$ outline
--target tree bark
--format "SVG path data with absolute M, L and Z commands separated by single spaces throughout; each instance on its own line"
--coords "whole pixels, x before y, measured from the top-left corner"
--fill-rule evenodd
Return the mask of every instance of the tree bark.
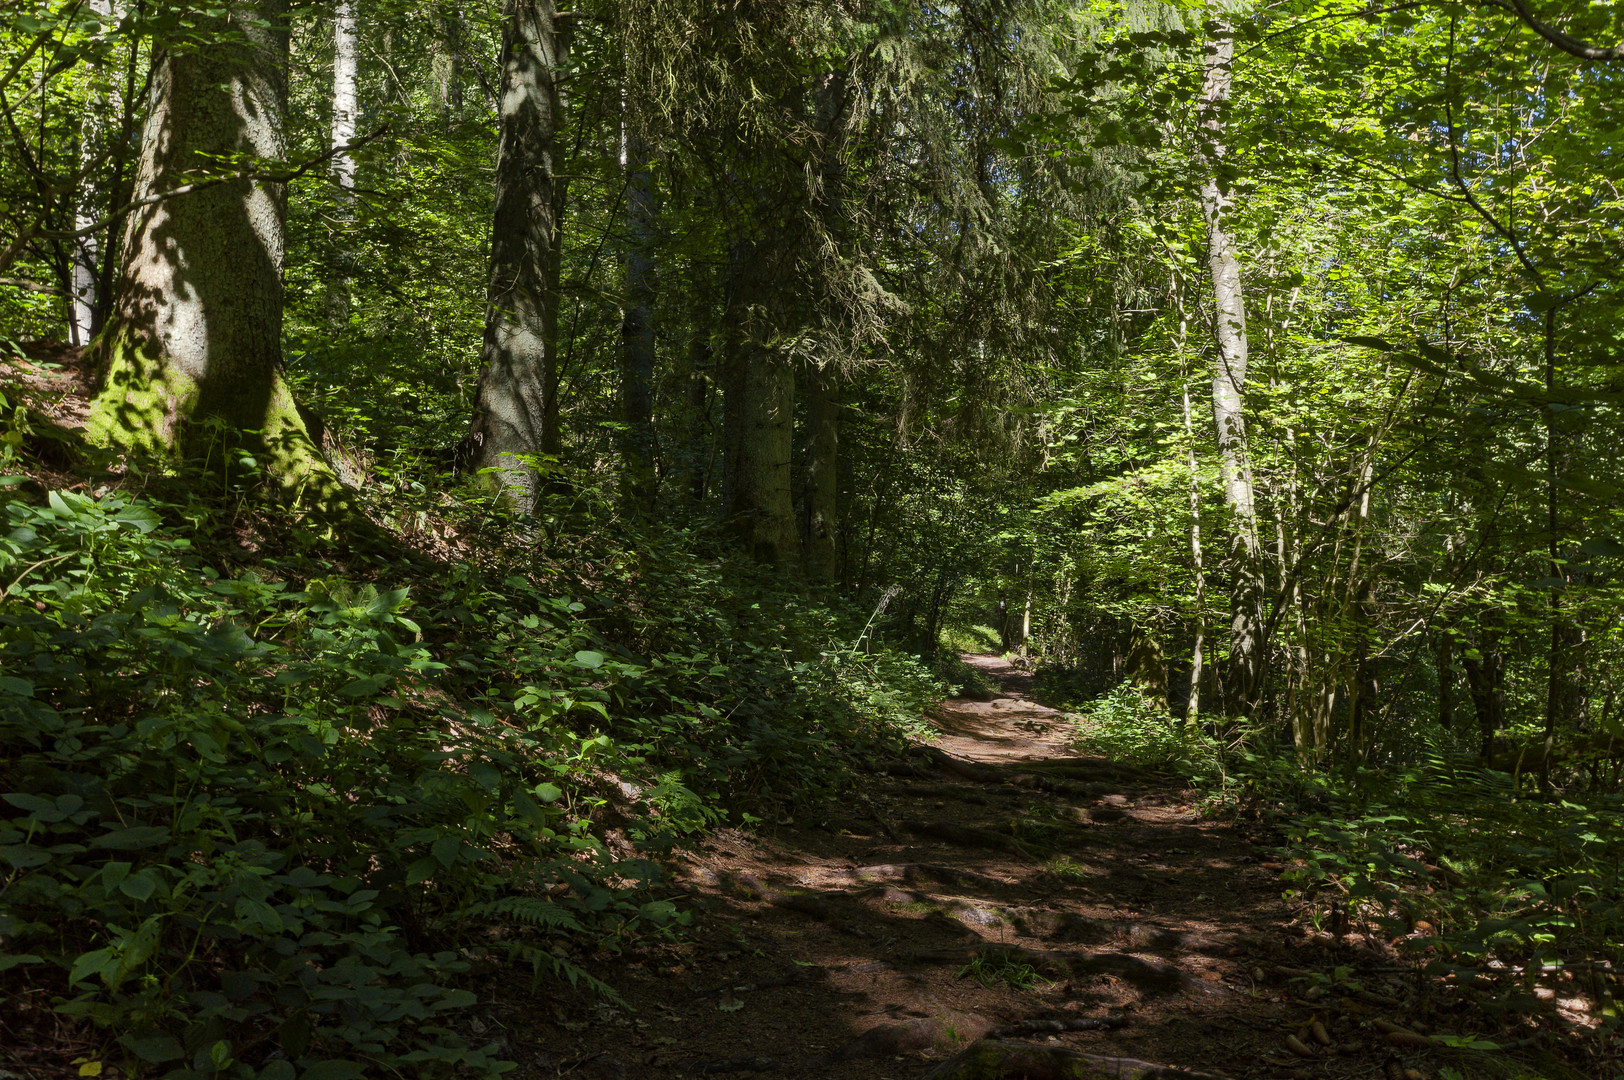
M 353 215 L 355 160 L 348 147 L 355 139 L 358 104 L 358 45 L 357 0 L 337 0 L 335 9 L 332 108 L 330 132 L 331 172 L 336 189 L 334 210 L 338 229 L 338 247 L 336 264 L 326 285 L 326 314 L 329 325 L 338 328 L 348 323 L 350 309 L 349 283 L 352 276 L 354 259 L 349 228 Z
M 1234 43 L 1228 20 L 1219 20 L 1207 53 L 1203 121 L 1209 175 L 1202 187 L 1202 203 L 1208 231 L 1209 261 L 1215 299 L 1214 330 L 1217 348 L 1212 386 L 1213 408 L 1224 494 L 1231 520 L 1232 614 L 1227 696 L 1231 707 L 1248 716 L 1256 710 L 1263 676 L 1263 587 L 1261 555 L 1244 416 L 1244 396 L 1247 362 L 1246 314 L 1239 262 L 1227 221 L 1233 206 L 1219 169 L 1225 154 L 1223 110 L 1230 94 Z
M 117 90 L 109 88 L 91 92 L 80 131 L 80 187 L 74 226 L 76 231 L 87 230 L 99 220 L 107 203 L 107 191 L 97 180 L 94 169 L 106 140 L 107 118 L 117 103 Z M 89 232 L 74 241 L 71 257 L 70 280 L 69 343 L 82 348 L 88 347 L 98 329 L 97 320 L 99 304 L 100 263 L 105 254 L 95 233 Z M 90 0 L 88 6 L 103 23 L 114 21 L 113 0 Z
M 633 118 L 624 123 L 623 167 L 627 184 L 627 243 L 624 260 L 626 294 L 622 320 L 621 389 L 624 431 L 622 453 L 625 490 L 630 504 L 645 514 L 653 510 L 656 496 L 655 455 L 656 443 L 652 424 L 655 359 L 655 327 L 654 320 L 655 282 L 653 250 L 656 221 L 655 184 L 646 141 Z
M 1505 717 L 1504 657 L 1497 647 L 1489 645 L 1488 634 L 1480 635 L 1480 648 L 1463 653 L 1462 663 L 1467 679 L 1468 690 L 1478 722 L 1480 738 L 1480 754 L 1486 759 L 1492 756 L 1494 739 L 1503 728 Z
M 433 94 L 443 127 L 449 130 L 461 112 L 463 105 L 461 61 L 463 45 L 463 21 L 454 5 L 447 3 L 437 6 L 435 17 L 437 31 L 431 64 Z
M 1187 730 L 1193 733 L 1199 723 L 1201 682 L 1204 672 L 1204 652 L 1206 621 L 1206 602 L 1199 491 L 1199 465 L 1197 456 L 1188 383 L 1185 379 L 1185 349 L 1187 341 L 1187 321 L 1183 300 L 1183 280 L 1181 274 L 1173 280 L 1178 322 L 1176 349 L 1179 358 L 1182 387 L 1182 414 L 1186 439 L 1187 465 L 1189 475 L 1190 543 L 1196 612 L 1185 720 Z
M 242 442 L 249 431 L 267 455 L 266 468 L 284 483 L 324 499 L 336 493 L 336 480 L 316 451 L 281 374 L 285 184 L 237 180 L 143 207 L 128 218 L 114 309 L 95 355 L 103 380 L 86 431 L 97 442 L 166 454 L 213 455 L 221 442 Z M 138 199 L 174 188 L 186 177 L 217 170 L 220 158 L 241 155 L 274 161 L 284 159 L 288 45 L 286 5 L 282 0 L 259 0 L 226 6 L 218 15 L 199 15 L 198 33 L 216 39 L 206 48 L 165 51 L 155 60 L 134 193 Z
M 806 411 L 807 419 L 807 563 L 809 574 L 814 580 L 831 581 L 837 569 L 836 537 L 838 513 L 839 381 L 833 369 L 812 366 L 807 371 L 808 398 Z
M 556 140 L 563 121 L 558 79 L 567 57 L 567 42 L 559 26 L 554 0 L 505 0 L 501 59 L 500 126 L 490 268 L 481 375 L 470 434 L 475 469 L 497 469 L 502 489 L 518 514 L 533 514 L 540 490 L 535 457 L 557 451 L 557 214 L 555 167 Z
M 793 444 L 794 370 L 790 362 L 774 349 L 753 347 L 741 358 L 742 376 L 738 381 L 740 400 L 738 418 L 741 428 L 736 461 L 737 476 L 733 492 L 732 521 L 746 548 L 757 561 L 773 565 L 787 565 L 797 560 L 799 545 L 791 492 Z
M 1433 643 L 1434 656 L 1439 686 L 1439 698 L 1438 721 L 1440 728 L 1447 731 L 1453 729 L 1454 719 L 1454 705 L 1455 679 L 1452 667 L 1452 643 L 1447 633 L 1440 632 L 1435 635 Z

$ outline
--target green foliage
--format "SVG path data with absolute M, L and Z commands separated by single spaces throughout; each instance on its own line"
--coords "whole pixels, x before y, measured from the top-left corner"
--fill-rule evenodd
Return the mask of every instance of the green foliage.
M 409 567 L 398 584 L 336 566 L 337 549 L 306 537 L 284 555 L 255 557 L 191 539 L 226 534 L 241 508 L 103 490 L 0 501 L 0 611 L 0 799 L 0 942 L 5 993 L 46 992 L 60 1016 L 94 1023 L 134 1073 L 166 1076 L 340 1074 L 354 1061 L 420 1073 L 505 1071 L 496 1046 L 466 1043 L 451 1018 L 475 1000 L 463 987 L 471 962 L 509 964 L 607 992 L 573 956 L 622 947 L 687 917 L 659 895 L 656 855 L 678 836 L 731 815 L 750 816 L 837 790 L 854 756 L 894 743 L 941 687 L 919 664 L 884 648 L 856 657 L 839 648 L 861 614 L 816 602 L 758 571 L 753 578 L 686 552 L 682 535 L 627 553 L 599 593 L 562 593 L 558 579 L 510 564 Z M 599 819 L 611 802 L 631 810 L 633 851 L 606 847 Z
M 1232 762 L 1227 782 L 1250 806 L 1263 808 L 1284 834 L 1287 894 L 1318 927 L 1339 920 L 1390 938 L 1422 973 L 1489 992 L 1500 1008 L 1526 1006 L 1536 983 L 1570 967 L 1588 983 L 1587 963 L 1619 964 L 1624 927 L 1624 811 L 1616 798 L 1541 801 L 1518 797 L 1513 778 L 1435 753 L 1409 769 L 1361 770 L 1345 777 L 1326 776 L 1256 758 Z
M 1032 965 L 1001 951 L 990 951 L 976 956 L 964 967 L 957 972 L 957 978 L 970 978 L 986 989 L 1003 986 L 1016 990 L 1027 990 L 1049 982 Z
M 1197 772 L 1215 765 L 1220 760 L 1222 744 L 1202 732 L 1191 733 L 1188 728 L 1145 700 L 1144 695 L 1132 684 L 1124 683 L 1105 694 L 1074 708 L 1074 722 L 1079 746 L 1090 752 L 1132 763 L 1153 767 L 1168 766 L 1187 772 Z

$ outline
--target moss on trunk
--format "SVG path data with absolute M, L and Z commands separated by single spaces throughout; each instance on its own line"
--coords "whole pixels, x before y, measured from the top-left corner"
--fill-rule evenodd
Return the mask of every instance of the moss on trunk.
M 94 444 L 174 462 L 186 461 L 225 472 L 240 461 L 235 452 L 245 451 L 285 494 L 309 509 L 332 513 L 349 507 L 348 493 L 316 445 L 283 378 L 273 368 L 264 379 L 236 379 L 223 386 L 201 383 L 173 363 L 165 363 L 158 344 L 126 324 L 110 326 L 95 344 L 95 358 L 102 373 L 102 388 L 91 409 L 85 435 Z

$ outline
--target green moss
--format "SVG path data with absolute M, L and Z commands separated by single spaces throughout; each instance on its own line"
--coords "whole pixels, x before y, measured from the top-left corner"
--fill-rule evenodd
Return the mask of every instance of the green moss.
M 85 435 L 93 445 L 145 452 L 165 459 L 178 454 L 182 422 L 193 414 L 200 392 L 195 380 L 163 364 L 152 341 L 141 341 L 125 327 L 109 327 L 94 345 L 93 361 L 102 369 L 102 389 L 91 408 Z
M 235 418 L 227 415 L 228 408 L 243 404 L 243 396 L 214 395 L 213 402 L 198 382 L 165 362 L 154 341 L 125 327 L 112 326 L 95 342 L 93 360 L 102 371 L 102 390 L 92 405 L 85 436 L 93 445 L 128 451 L 169 462 L 192 461 L 211 471 L 249 463 L 266 473 L 293 502 L 320 513 L 339 513 L 351 506 L 347 492 L 315 444 L 280 373 L 272 372 L 261 399 L 252 401 L 246 415 Z

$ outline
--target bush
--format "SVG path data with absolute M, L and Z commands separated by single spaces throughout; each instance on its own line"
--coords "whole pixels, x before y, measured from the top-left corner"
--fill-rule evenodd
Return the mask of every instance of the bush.
M 862 615 L 785 588 L 766 574 L 699 557 L 692 536 L 670 535 L 649 555 L 593 550 L 594 583 L 498 545 L 482 565 L 360 562 L 336 546 L 297 532 L 276 554 L 245 554 L 233 538 L 256 528 L 238 503 L 167 502 L 110 490 L 1 500 L 0 795 L 10 813 L 0 818 L 0 980 L 8 999 L 0 1039 L 45 1043 L 54 1014 L 94 1024 L 132 1075 L 337 1078 L 379 1069 L 495 1075 L 507 1069 L 496 1046 L 471 1044 L 455 1030 L 455 1012 L 473 1003 L 469 963 L 521 965 L 604 991 L 578 959 L 666 929 L 683 915 L 655 893 L 658 853 L 681 835 L 729 816 L 748 821 L 786 801 L 816 798 L 849 783 L 852 760 L 898 742 L 942 687 L 917 661 L 884 648 L 859 656 L 842 645 L 859 631 Z M 606 842 L 611 823 L 624 826 L 624 845 Z

